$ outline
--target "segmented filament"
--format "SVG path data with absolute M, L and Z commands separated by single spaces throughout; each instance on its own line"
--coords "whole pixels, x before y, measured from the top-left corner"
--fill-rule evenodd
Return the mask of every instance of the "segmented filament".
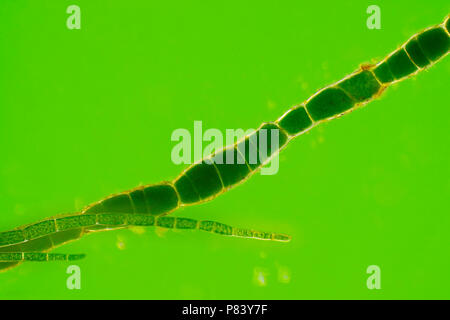
M 290 241 L 290 236 L 277 233 L 266 232 L 248 229 L 233 227 L 219 222 L 207 220 L 198 220 L 187 218 L 178 217 L 156 216 L 145 214 L 87 214 L 47 219 L 36 224 L 3 233 L 3 241 L 0 245 L 4 246 L 12 243 L 15 245 L 24 245 L 35 240 L 47 237 L 52 243 L 52 247 L 59 246 L 58 240 L 61 234 L 69 230 L 73 236 L 73 230 L 77 230 L 77 238 L 79 238 L 85 233 L 106 230 L 104 229 L 123 228 L 134 226 L 154 226 L 169 229 L 198 230 L 225 236 L 285 242 Z M 43 261 L 67 261 L 78 260 L 84 258 L 84 254 L 51 254 L 43 252 L 0 252 L 0 262 Z
M 235 143 L 188 167 L 173 181 L 144 186 L 110 196 L 89 206 L 80 213 L 63 217 L 49 219 L 10 231 L 0 233 L 0 253 L 5 253 L 3 259 L 10 253 L 16 260 L 0 260 L 0 270 L 14 266 L 21 261 L 35 261 L 26 258 L 29 252 L 39 253 L 38 257 L 49 261 L 58 259 L 46 252 L 60 245 L 80 238 L 85 234 L 96 231 L 103 231 L 137 225 L 182 229 L 196 229 L 229 236 L 251 238 L 264 240 L 289 241 L 290 237 L 282 234 L 261 232 L 236 228 L 221 223 L 164 216 L 181 207 L 199 204 L 213 199 L 247 180 L 292 140 L 322 123 L 339 117 L 355 110 L 380 96 L 385 89 L 391 85 L 413 76 L 422 70 L 429 68 L 448 54 L 450 42 L 449 33 L 449 17 L 442 24 L 428 28 L 416 34 L 384 59 L 375 65 L 363 66 L 343 79 L 320 90 L 304 102 L 291 108 L 275 121 L 263 124 L 254 132 Z M 231 164 L 221 161 L 210 161 L 224 158 L 226 153 L 231 150 L 235 161 Z M 257 149 L 255 161 L 250 161 L 250 148 Z M 278 143 L 275 148 L 271 143 L 274 132 L 276 131 Z M 268 146 L 268 150 L 259 150 L 262 144 Z
M 26 261 L 35 262 L 63 261 L 74 261 L 79 260 L 84 258 L 86 256 L 83 254 L 62 254 L 54 253 L 32 252 L 13 252 L 1 253 L 0 251 L 0 262 L 22 262 Z

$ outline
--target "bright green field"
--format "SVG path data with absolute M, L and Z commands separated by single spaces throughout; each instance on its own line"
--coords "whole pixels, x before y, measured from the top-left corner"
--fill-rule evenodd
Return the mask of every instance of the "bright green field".
M 292 105 L 302 102 L 322 87 L 340 79 L 365 62 L 376 62 L 423 28 L 440 23 L 450 11 L 449 1 L 376 1 L 381 8 L 382 30 L 368 30 L 366 8 L 374 1 L 212 1 L 183 1 L 1 0 L 0 5 L 0 226 L 1 232 L 57 214 L 77 211 L 105 196 L 137 186 L 175 178 L 185 167 L 173 164 L 169 155 L 174 144 L 170 135 L 177 127 L 192 130 L 194 120 L 203 120 L 203 129 L 255 128 L 264 121 L 275 120 Z M 178 216 L 216 220 L 233 225 L 291 234 L 293 239 L 289 244 L 222 237 L 201 232 L 159 231 L 152 228 L 141 234 L 127 230 L 94 234 L 60 248 L 56 252 L 88 254 L 79 264 L 82 274 L 82 290 L 66 289 L 68 263 L 28 263 L 0 275 L 0 299 L 53 299 L 336 299 L 450 298 L 450 224 L 449 205 L 450 185 L 449 92 L 448 81 L 450 62 L 448 57 L 418 76 L 391 87 L 381 98 L 342 118 L 326 123 L 293 141 L 280 156 L 280 171 L 274 176 L 258 175 L 212 202 L 174 212 Z M 73 3 L 81 7 L 82 30 L 68 30 L 66 8 Z M 366 269 L 370 264 L 381 267 L 381 290 L 368 290 Z

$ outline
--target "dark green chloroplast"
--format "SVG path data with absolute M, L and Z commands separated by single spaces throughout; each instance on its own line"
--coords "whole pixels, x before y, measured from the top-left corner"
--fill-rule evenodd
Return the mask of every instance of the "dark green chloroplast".
M 197 220 L 192 219 L 188 218 L 183 218 L 177 217 L 176 224 L 177 229 L 195 229 L 197 226 Z
M 375 75 L 380 82 L 384 84 L 393 82 L 395 79 L 389 66 L 386 60 L 376 67 L 373 71 Z
M 23 242 L 25 239 L 22 230 L 17 230 L 13 231 L 9 231 L 0 233 L 0 246 L 1 246 Z
M 185 204 L 195 203 L 201 201 L 200 196 L 193 183 L 189 177 L 184 173 L 175 181 L 174 185 L 180 197 L 181 202 Z
M 138 226 L 153 226 L 155 222 L 155 216 L 146 214 L 130 214 L 132 215 L 127 215 L 127 222 L 129 225 Z
M 315 122 L 316 121 L 323 120 L 340 114 L 348 110 L 354 106 L 354 102 L 343 90 L 339 88 L 332 87 L 325 89 L 315 96 L 307 103 L 306 107 L 309 113 Z
M 186 188 L 186 183 L 182 189 L 178 188 L 180 179 L 174 184 L 180 194 L 180 199 L 185 203 L 189 203 L 183 201 L 187 198 L 192 198 L 193 194 L 197 191 L 199 195 L 201 200 L 206 199 L 219 193 L 223 188 L 222 183 L 218 174 L 217 170 L 212 163 L 210 164 L 203 162 L 191 166 L 183 175 L 187 175 L 192 184 L 192 188 Z M 187 179 L 183 179 L 185 184 L 186 180 Z
M 81 228 L 76 228 L 72 229 L 63 231 L 59 231 L 50 235 L 52 243 L 56 246 L 66 243 L 68 241 L 79 239 L 82 235 L 83 229 Z
M 156 220 L 156 225 L 165 228 L 174 228 L 175 224 L 175 218 L 173 217 L 166 216 L 164 217 L 160 217 L 157 219 Z
M 125 194 L 120 194 L 106 199 L 101 202 L 104 210 L 99 212 L 108 213 L 123 213 L 134 212 L 130 197 L 129 197 L 128 193 L 123 193 Z M 87 212 L 93 213 L 93 211 L 88 210 Z
M 96 215 L 94 214 L 82 214 L 84 215 L 79 215 L 67 217 L 59 218 L 56 220 L 56 224 L 59 230 L 64 231 L 62 230 L 67 230 L 79 227 L 91 226 L 96 224 Z
M 23 230 L 24 236 L 27 239 L 34 239 L 42 235 L 44 235 L 56 232 L 56 228 L 54 220 L 47 220 L 31 225 L 27 227 Z
M 238 151 L 236 146 L 222 150 L 218 153 L 211 159 L 218 171 L 225 188 L 233 185 L 243 180 L 247 177 L 250 172 L 250 170 L 242 154 Z
M 243 141 L 237 143 L 237 148 L 241 153 L 244 157 L 246 162 L 251 170 L 256 170 L 260 166 L 260 162 L 258 148 L 258 136 L 259 131 L 255 131 L 250 135 L 246 137 Z
M 127 192 L 107 198 L 94 205 L 85 211 L 85 213 L 147 213 L 157 215 L 169 212 L 178 206 L 178 197 L 174 187 L 168 184 L 162 183 L 163 184 L 154 185 L 139 189 L 134 190 L 129 193 Z
M 262 164 L 266 162 L 268 158 L 286 144 L 288 138 L 285 132 L 274 123 L 265 123 L 260 128 L 250 135 L 245 138 L 246 139 L 237 144 L 237 148 L 244 157 L 246 162 L 252 171 L 258 169 Z M 278 139 L 276 138 L 276 134 L 278 135 Z M 277 145 L 273 144 L 277 142 Z
M 416 65 L 422 68 L 423 68 L 430 64 L 430 62 L 423 52 L 422 48 L 421 48 L 417 39 L 413 38 L 406 44 L 405 48 L 408 54 Z
M 417 70 L 417 68 L 414 64 L 410 59 L 407 54 L 403 48 L 401 48 L 388 58 L 387 62 L 392 73 L 397 80 L 401 79 L 411 74 Z
M 311 126 L 312 122 L 303 106 L 302 106 L 291 109 L 287 112 L 279 122 L 280 127 L 287 132 L 291 136 L 299 133 L 305 130 Z
M 276 124 L 272 123 L 266 123 L 261 126 L 261 128 L 257 131 L 258 135 L 258 152 L 260 164 L 264 164 L 271 155 L 278 151 L 282 147 L 286 144 L 288 138 L 284 131 L 279 128 Z M 278 139 L 276 138 L 278 134 Z M 273 143 L 276 142 L 276 144 Z
M 97 222 L 98 224 L 111 226 L 124 225 L 126 222 L 126 215 L 124 214 L 98 214 L 97 217 Z
M 163 214 L 169 212 L 174 209 L 178 206 L 178 196 L 176 192 L 174 187 L 168 184 L 160 184 L 158 185 L 154 185 L 144 188 L 143 191 L 147 205 L 149 209 L 149 213 L 154 215 L 158 215 Z M 129 212 L 134 212 L 133 210 Z
M 141 188 L 134 190 L 129 193 L 129 198 L 130 196 L 133 206 L 134 212 L 137 213 L 148 213 L 150 209 L 149 208 L 144 192 L 142 188 Z
M 434 61 L 438 59 L 448 52 L 450 43 L 450 41 L 446 31 L 443 28 L 437 27 L 428 30 L 418 35 L 418 41 L 426 56 L 426 57 L 432 61 Z
M 362 102 L 367 100 L 374 96 L 380 89 L 380 85 L 375 77 L 372 72 L 367 70 L 364 70 L 351 76 L 347 79 L 339 83 L 338 87 L 342 88 L 348 94 L 358 102 Z

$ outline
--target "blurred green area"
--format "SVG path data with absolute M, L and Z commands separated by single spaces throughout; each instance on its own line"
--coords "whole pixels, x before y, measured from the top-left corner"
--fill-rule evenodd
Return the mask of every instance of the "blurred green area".
M 203 128 L 256 128 L 261 122 L 275 120 L 292 105 L 302 102 L 320 88 L 344 77 L 364 62 L 377 62 L 421 29 L 442 22 L 450 8 L 448 1 L 376 1 L 381 8 L 382 30 L 367 30 L 367 1 L 274 2 L 268 1 L 187 2 L 54 0 L 2 0 L 0 10 L 0 230 L 6 230 L 56 214 L 78 211 L 88 204 L 114 192 L 174 178 L 184 167 L 171 163 L 171 133 L 178 128 L 193 129 L 193 120 L 203 120 Z M 0 275 L 0 299 L 77 299 L 332 299 L 449 298 L 449 173 L 450 154 L 448 92 L 449 61 L 445 59 L 429 70 L 390 88 L 380 99 L 349 115 L 323 125 L 294 141 L 280 156 L 280 171 L 272 176 L 257 175 L 244 184 L 209 203 L 180 210 L 174 214 L 199 219 L 211 219 L 233 225 L 292 234 L 294 240 L 289 244 L 226 238 L 203 233 L 144 230 L 123 230 L 96 234 L 60 248 L 54 252 L 86 253 L 88 258 L 78 263 L 82 273 L 82 290 L 66 289 L 66 263 L 29 263 Z M 74 3 L 81 7 L 81 30 L 66 29 L 66 8 Z M 367 266 L 378 265 L 381 269 L 381 290 L 367 290 Z

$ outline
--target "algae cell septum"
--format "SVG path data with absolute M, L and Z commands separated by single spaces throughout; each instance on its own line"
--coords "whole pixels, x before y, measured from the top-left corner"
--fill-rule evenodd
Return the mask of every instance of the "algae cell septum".
M 360 107 L 378 97 L 388 86 L 410 77 L 434 64 L 446 56 L 449 50 L 449 16 L 442 24 L 428 28 L 416 34 L 384 59 L 375 65 L 365 66 L 341 80 L 320 90 L 303 103 L 291 108 L 276 121 L 262 124 L 256 131 L 237 142 L 188 167 L 175 180 L 140 187 L 110 196 L 89 206 L 79 213 L 49 218 L 30 225 L 22 226 L 10 231 L 0 232 L 0 271 L 16 266 L 24 261 L 55 261 L 83 259 L 83 254 L 70 255 L 47 252 L 72 240 L 80 239 L 83 235 L 97 231 L 103 231 L 132 226 L 153 226 L 176 229 L 196 229 L 228 236 L 277 241 L 290 241 L 289 235 L 238 228 L 217 222 L 166 216 L 180 207 L 199 204 L 211 200 L 248 179 L 293 139 L 320 124 L 339 117 Z M 272 129 L 278 130 L 278 148 L 268 149 L 268 156 L 263 156 L 259 147 L 262 138 L 265 146 L 270 146 Z M 224 156 L 227 151 L 232 150 L 238 160 L 232 164 L 210 161 Z M 257 148 L 257 161 L 249 161 L 249 147 Z M 268 135 L 258 134 L 265 128 Z

